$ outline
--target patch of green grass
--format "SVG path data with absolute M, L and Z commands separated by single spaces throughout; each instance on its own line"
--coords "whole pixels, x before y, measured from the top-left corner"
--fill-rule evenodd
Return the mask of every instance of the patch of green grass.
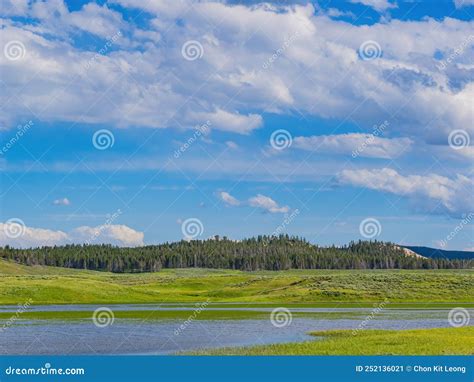
M 167 269 L 156 273 L 124 274 L 39 266 L 26 266 L 0 260 L 0 304 L 22 304 L 31 299 L 33 304 L 102 304 L 176 302 L 190 303 L 207 301 L 223 303 L 228 302 L 245 305 L 270 303 L 278 306 L 289 304 L 296 306 L 347 307 L 371 307 L 387 298 L 390 303 L 385 308 L 436 308 L 440 302 L 444 308 L 459 306 L 474 306 L 472 299 L 474 292 L 474 270 L 303 270 L 246 272 L 229 270 L 195 269 Z
M 424 329 L 410 330 L 367 330 L 358 332 L 355 336 L 351 330 L 341 330 L 322 332 L 313 332 L 312 335 L 320 337 L 320 339 L 298 343 L 279 344 L 241 348 L 227 348 L 198 352 L 192 354 L 209 355 L 470 355 L 474 354 L 474 327 L 464 327 L 462 328 Z
M 113 310 L 114 318 L 125 319 L 154 320 L 185 320 L 189 319 L 198 320 L 231 320 L 254 319 L 269 319 L 271 312 L 247 310 L 203 310 L 199 311 L 169 310 Z M 73 320 L 92 319 L 94 310 L 86 310 L 82 311 L 27 311 L 22 313 L 19 319 L 24 320 Z M 310 313 L 294 312 L 293 317 L 310 317 L 316 319 L 339 319 L 362 318 L 362 315 L 354 312 L 334 312 Z M 0 312 L 0 320 L 8 320 L 14 313 L 10 312 Z

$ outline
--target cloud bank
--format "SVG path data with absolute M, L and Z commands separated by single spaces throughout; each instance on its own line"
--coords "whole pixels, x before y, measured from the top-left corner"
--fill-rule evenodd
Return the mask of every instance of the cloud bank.
M 387 22 L 360 26 L 332 19 L 309 4 L 280 6 L 265 4 L 246 6 L 217 2 L 116 0 L 108 5 L 86 4 L 79 10 L 71 12 L 61 0 L 17 4 L 9 2 L 6 8 L 10 16 L 21 14 L 29 16 L 24 22 L 7 18 L 1 20 L 3 48 L 10 42 L 19 42 L 19 58 L 0 57 L 5 89 L 0 98 L 4 106 L 0 118 L 5 128 L 11 127 L 15 121 L 31 114 L 43 120 L 109 124 L 117 127 L 188 128 L 207 120 L 213 121 L 212 128 L 240 134 L 248 134 L 263 126 L 263 113 L 289 113 L 296 108 L 300 113 L 326 118 L 348 116 L 364 129 L 395 114 L 396 122 L 390 132 L 398 137 L 432 143 L 446 142 L 449 132 L 457 127 L 473 133 L 471 103 L 474 93 L 472 61 L 474 54 L 468 47 L 472 37 L 473 23 L 449 18 L 414 21 L 391 20 Z M 150 20 L 145 25 L 125 20 L 117 6 L 144 12 Z M 76 41 L 85 35 L 93 35 L 99 43 L 94 49 L 80 46 Z M 394 2 L 358 0 L 381 11 L 395 7 Z M 365 57 L 361 47 L 374 42 L 375 58 Z M 444 68 L 440 65 L 454 52 L 459 53 Z M 171 24 L 175 32 L 167 33 Z M 193 44 L 188 52 L 183 47 Z M 21 98 L 11 96 L 21 92 Z M 436 40 L 431 36 L 436 29 Z
M 474 183 L 473 179 L 462 175 L 457 175 L 453 178 L 444 177 L 436 174 L 418 175 L 401 175 L 396 170 L 388 168 L 380 169 L 344 170 L 337 176 L 341 183 L 390 193 L 410 198 L 415 203 L 428 208 L 433 212 L 440 208 L 442 212 L 446 212 L 458 215 L 466 214 L 474 211 L 474 201 L 472 197 L 472 192 L 474 189 Z
M 93 227 L 83 226 L 76 228 L 69 232 L 57 231 L 46 229 L 29 227 L 18 221 L 0 223 L 0 246 L 8 245 L 12 247 L 21 248 L 62 245 L 69 244 L 110 244 L 123 247 L 132 247 L 144 245 L 144 234 L 124 225 L 105 225 Z

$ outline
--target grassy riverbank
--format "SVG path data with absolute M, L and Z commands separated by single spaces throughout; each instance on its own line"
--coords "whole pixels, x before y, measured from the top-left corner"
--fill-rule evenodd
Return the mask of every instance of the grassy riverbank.
M 446 307 L 453 306 L 471 306 L 474 293 L 474 270 L 303 270 L 246 272 L 227 270 L 197 269 L 168 269 L 156 273 L 122 274 L 40 266 L 30 267 L 0 260 L 0 304 L 19 304 L 31 300 L 33 304 L 105 304 L 171 302 L 228 302 L 246 304 L 251 303 L 294 304 L 308 304 L 312 306 L 372 306 L 388 297 L 390 301 L 389 307 L 436 307 L 438 303 L 447 303 Z
M 203 355 L 469 355 L 474 354 L 474 327 L 463 327 L 460 328 L 424 329 L 395 331 L 389 330 L 367 330 L 358 332 L 354 335 L 352 330 L 342 330 L 322 332 L 316 332 L 310 333 L 319 338 L 316 340 L 297 343 L 279 344 L 241 348 L 227 348 L 193 353 Z
M 257 319 L 268 320 L 270 316 L 270 312 L 263 311 L 243 310 L 199 310 L 197 306 L 194 310 L 163 310 L 122 310 L 112 309 L 114 317 L 118 319 L 134 319 L 143 321 L 158 320 L 186 320 L 192 318 L 192 320 L 232 320 Z M 21 313 L 21 319 L 30 320 L 40 319 L 67 320 L 89 320 L 93 317 L 94 309 L 77 311 L 63 311 L 59 310 L 49 311 L 26 311 Z M 292 312 L 293 317 L 320 319 L 364 319 L 366 313 L 348 312 L 322 312 L 314 313 Z M 0 312 L 0 320 L 7 320 L 12 316 L 12 312 Z

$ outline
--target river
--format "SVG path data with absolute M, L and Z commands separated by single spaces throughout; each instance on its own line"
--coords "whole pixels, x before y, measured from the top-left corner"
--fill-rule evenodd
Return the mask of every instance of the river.
M 260 307 L 210 307 L 204 309 L 217 310 L 257 310 L 268 313 L 268 318 L 248 319 L 204 320 L 196 319 L 195 306 L 171 305 L 113 305 L 114 311 L 125 310 L 189 310 L 190 314 L 189 319 L 156 319 L 152 320 L 115 318 L 102 327 L 95 325 L 92 319 L 57 320 L 53 319 L 37 319 L 33 320 L 21 319 L 21 315 L 15 318 L 0 321 L 0 354 L 23 354 L 28 355 L 67 354 L 170 354 L 211 348 L 245 346 L 312 340 L 316 338 L 306 334 L 310 331 L 341 329 L 357 330 L 357 328 L 403 330 L 408 329 L 449 327 L 448 315 L 449 309 L 418 310 L 414 309 L 384 309 L 373 314 L 374 310 L 369 308 L 291 308 L 291 316 L 285 316 L 282 321 L 270 320 L 272 308 Z M 51 306 L 30 306 L 29 311 L 70 311 L 93 310 L 100 306 L 83 305 Z M 353 317 L 344 316 L 333 318 L 318 318 L 318 314 L 327 312 L 356 313 Z M 12 312 L 12 318 L 17 307 L 9 306 L 1 306 L 0 312 Z M 296 313 L 310 313 L 307 317 Z M 474 309 L 468 312 L 474 317 Z

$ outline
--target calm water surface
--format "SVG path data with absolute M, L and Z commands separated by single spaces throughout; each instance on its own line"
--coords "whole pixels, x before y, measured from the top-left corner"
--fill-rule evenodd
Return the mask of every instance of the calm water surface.
M 352 308 L 291 308 L 295 312 L 358 312 L 354 318 L 321 319 L 309 317 L 294 317 L 288 325 L 281 327 L 275 327 L 269 319 L 223 320 L 187 320 L 183 319 L 167 320 L 115 319 L 113 323 L 105 327 L 96 327 L 91 319 L 65 321 L 57 320 L 14 320 L 13 324 L 5 326 L 6 320 L 0 321 L 0 354 L 168 354 L 208 348 L 228 347 L 303 341 L 313 339 L 307 332 L 318 330 L 343 329 L 357 329 L 363 321 L 366 329 L 395 329 L 399 330 L 421 328 L 449 327 L 448 316 L 449 309 L 425 310 L 391 310 L 387 309 L 371 318 L 372 309 Z M 167 306 L 137 305 L 114 305 L 113 310 L 189 310 L 191 314 L 196 307 L 192 305 Z M 42 311 L 51 310 L 65 311 L 94 310 L 96 306 L 71 305 L 67 306 L 32 306 L 30 310 Z M 208 308 L 214 310 L 257 310 L 270 312 L 272 308 L 251 307 L 253 308 Z M 18 307 L 12 306 L 2 306 L 0 312 L 15 312 Z M 470 315 L 474 317 L 474 310 L 470 309 Z

